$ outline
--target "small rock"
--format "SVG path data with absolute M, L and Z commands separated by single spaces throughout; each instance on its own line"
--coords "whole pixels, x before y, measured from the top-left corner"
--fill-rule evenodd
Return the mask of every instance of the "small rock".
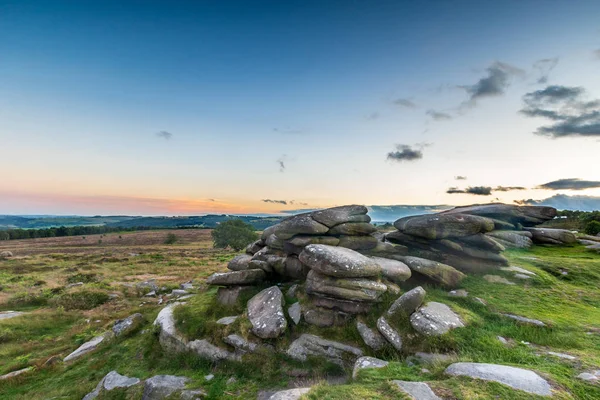
M 409 395 L 412 399 L 423 400 L 441 400 L 431 389 L 425 382 L 414 382 L 395 380 L 391 382 L 396 384 L 401 390 Z
M 352 376 L 353 379 L 356 379 L 360 370 L 365 369 L 378 368 L 382 368 L 390 364 L 386 361 L 371 357 L 366 356 L 358 358 L 354 365 Z
M 367 346 L 376 351 L 381 350 L 387 343 L 386 339 L 376 330 L 370 329 L 367 325 L 360 321 L 357 321 L 357 329 L 360 335 Z
M 567 354 L 549 351 L 548 350 L 547 354 L 560 358 L 570 360 L 576 360 L 577 358 L 577 357 Z
M 232 346 L 237 350 L 244 352 L 255 352 L 259 347 L 259 345 L 248 341 L 239 335 L 235 334 L 231 334 L 224 338 L 223 339 L 224 342 Z
M 296 388 L 292 389 L 280 391 L 273 394 L 267 400 L 299 400 L 302 396 L 310 391 L 310 388 Z
M 474 299 L 481 304 L 485 306 L 487 306 L 487 302 L 483 299 L 478 297 L 475 297 Z
M 152 291 L 148 292 L 145 296 L 146 297 L 156 297 L 157 294 L 156 291 Z
M 0 312 L 0 320 L 8 319 L 12 318 L 17 317 L 24 314 L 23 312 L 13 311 L 2 311 L 4 312 Z
M 72 283 L 65 286 L 66 288 L 70 288 L 75 287 L 82 286 L 85 284 L 82 282 L 75 282 L 77 283 Z
M 350 362 L 354 363 L 357 358 L 363 356 L 362 350 L 354 347 L 333 341 L 324 339 L 312 334 L 302 334 L 299 338 L 292 342 L 286 353 L 290 357 L 299 361 L 306 361 L 308 356 L 320 356 L 326 358 L 331 362 L 342 366 Z
M 203 338 L 202 340 L 195 340 L 187 344 L 187 349 L 197 354 L 201 358 L 203 358 L 215 362 L 223 360 L 237 360 L 240 358 L 238 356 L 212 344 Z
M 189 293 L 188 291 L 181 289 L 174 289 L 170 294 L 170 296 L 178 297 L 188 295 Z
M 254 334 L 263 339 L 275 338 L 281 335 L 287 329 L 287 322 L 283 310 L 284 299 L 281 291 L 277 286 L 273 286 L 262 291 L 249 300 L 247 307 L 248 318 L 253 326 L 252 330 Z
M 121 320 L 117 320 L 113 325 L 112 330 L 116 337 L 123 335 L 126 335 L 134 331 L 141 326 L 144 321 L 143 315 L 139 313 L 136 313 L 126 318 Z
M 212 381 L 210 380 L 214 379 L 214 374 L 211 374 L 207 375 L 204 377 L 206 381 Z
M 401 351 L 402 349 L 402 339 L 398 332 L 392 327 L 390 325 L 384 317 L 380 317 L 377 322 L 377 329 L 381 334 L 396 350 Z
M 537 326 L 544 327 L 547 325 L 543 322 L 538 320 L 520 316 L 512 314 L 502 313 L 500 314 L 504 316 L 526 324 L 536 325 Z
M 185 290 L 191 290 L 195 288 L 190 280 L 189 282 L 187 282 L 180 284 L 180 289 Z
M 515 285 L 515 283 L 507 280 L 506 278 L 496 275 L 486 275 L 483 277 L 487 282 L 492 283 L 498 283 L 510 285 Z
M 216 321 L 217 324 L 224 325 L 229 325 L 235 322 L 239 317 L 240 316 L 229 316 L 227 317 L 223 317 Z
M 600 380 L 600 370 L 596 370 L 596 371 L 585 372 L 578 375 L 577 378 L 588 382 L 595 382 L 599 380 Z
M 10 258 L 13 257 L 13 253 L 10 251 L 4 251 L 0 252 L 0 259 L 6 258 Z
M 5 380 L 21 375 L 30 371 L 33 370 L 33 367 L 29 367 L 8 373 L 4 375 L 0 376 L 0 380 Z
M 207 396 L 207 393 L 200 389 L 194 389 L 192 390 L 183 390 L 180 395 L 179 400 L 198 400 L 202 398 Z
M 159 375 L 150 378 L 145 381 L 144 388 L 142 396 L 142 400 L 162 400 L 180 390 L 184 389 L 190 378 L 168 375 Z
M 64 363 L 78 358 L 88 353 L 93 351 L 107 338 L 108 334 L 104 334 L 98 336 L 87 342 L 83 344 L 79 347 L 73 352 L 68 355 L 64 358 Z
M 62 360 L 59 356 L 51 356 L 51 357 L 47 359 L 44 363 L 44 367 L 49 367 L 57 364 L 63 361 Z
M 82 400 L 90 400 L 94 399 L 99 396 L 102 392 L 107 391 L 111 391 L 117 388 L 127 388 L 136 385 L 140 383 L 140 379 L 136 378 L 131 378 L 119 374 L 115 371 L 111 371 L 100 381 L 94 390 L 86 395 Z
M 299 302 L 297 302 L 293 304 L 288 308 L 288 314 L 292 320 L 296 325 L 299 324 L 301 317 L 301 306 Z
M 536 276 L 536 274 L 535 273 L 520 267 L 516 266 L 510 266 L 508 267 L 502 267 L 501 270 L 505 271 L 518 273 L 527 275 Z
M 464 327 L 463 323 L 457 314 L 452 311 L 447 305 L 435 302 L 430 302 L 410 316 L 410 321 L 414 329 L 420 333 L 429 336 L 437 336 L 448 332 L 449 330 L 460 327 Z
M 426 293 L 424 289 L 420 286 L 418 286 L 400 296 L 390 307 L 387 313 L 388 316 L 392 316 L 399 312 L 400 312 L 407 316 L 411 314 L 421 305 L 424 300 Z
M 226 385 L 231 385 L 237 383 L 237 379 L 235 377 L 231 377 L 226 381 Z
M 525 280 L 531 279 L 531 276 L 529 275 L 518 273 L 513 276 L 518 279 Z
M 457 289 L 459 290 L 453 290 L 447 293 L 451 297 L 457 297 L 464 298 L 468 297 L 468 293 L 466 290 L 462 289 Z
M 497 336 L 497 339 L 504 345 L 508 345 L 509 343 L 509 341 L 505 338 L 501 336 Z
M 297 284 L 293 284 L 288 290 L 286 293 L 287 296 L 291 298 L 296 298 L 297 292 L 299 288 L 299 285 Z

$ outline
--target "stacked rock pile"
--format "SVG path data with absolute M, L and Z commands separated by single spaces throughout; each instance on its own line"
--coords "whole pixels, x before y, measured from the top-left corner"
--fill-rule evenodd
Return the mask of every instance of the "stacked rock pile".
M 507 205 L 503 204 L 490 204 L 456 208 L 439 214 L 412 216 L 399 219 L 393 225 L 399 230 L 386 234 L 384 240 L 406 246 L 410 255 L 440 262 L 467 273 L 479 273 L 497 269 L 508 264 L 507 260 L 501 253 L 507 247 L 530 247 L 533 239 L 541 243 L 547 237 L 539 231 L 552 231 L 527 227 L 555 218 L 556 210 L 550 207 Z M 558 232 L 553 232 L 555 237 Z

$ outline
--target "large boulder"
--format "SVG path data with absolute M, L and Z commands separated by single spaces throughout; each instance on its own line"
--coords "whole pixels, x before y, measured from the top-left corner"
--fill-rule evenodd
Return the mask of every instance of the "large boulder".
M 378 276 L 381 272 L 381 266 L 373 260 L 355 251 L 345 248 L 322 245 L 308 245 L 300 254 L 299 259 L 303 264 L 308 265 L 311 269 L 323 274 L 335 277 L 344 278 L 354 278 Z
M 254 287 L 248 286 L 230 286 L 226 287 L 219 287 L 217 291 L 217 302 L 220 304 L 230 306 L 237 304 L 240 299 L 243 295 L 252 291 Z
M 490 218 L 497 220 L 505 221 L 514 224 L 520 224 L 524 226 L 530 226 L 540 224 L 555 217 L 557 213 L 556 209 L 551 207 L 539 206 L 521 206 L 496 203 L 492 204 L 477 205 L 458 207 L 444 212 L 441 214 L 466 214 Z
M 532 234 L 532 241 L 537 244 L 554 244 L 558 245 L 569 244 L 574 244 L 577 242 L 577 238 L 574 233 L 568 230 L 562 229 L 536 228 L 526 228 L 526 230 Z
M 261 238 L 266 241 L 270 235 L 274 234 L 281 240 L 286 240 L 298 235 L 321 235 L 325 233 L 329 230 L 329 227 L 318 222 L 312 218 L 310 213 L 305 213 L 292 216 L 283 220 L 279 223 L 264 230 Z
M 431 215 L 412 216 L 403 218 L 396 221 L 394 225 L 398 230 L 406 234 L 431 240 L 448 238 L 469 236 L 490 231 L 494 229 L 494 222 L 487 218 L 472 215 L 460 214 L 435 214 Z
M 252 256 L 247 254 L 243 254 L 235 257 L 228 263 L 227 268 L 232 271 L 241 271 L 249 269 L 249 264 L 252 259 Z
M 207 284 L 212 285 L 226 286 L 249 285 L 261 282 L 265 279 L 266 275 L 264 271 L 260 269 L 248 269 L 248 270 L 219 273 L 215 273 L 207 278 Z
M 286 353 L 290 357 L 299 361 L 306 361 L 309 356 L 323 357 L 331 362 L 342 366 L 353 364 L 357 358 L 363 356 L 362 350 L 354 347 L 337 342 L 325 339 L 315 335 L 309 334 L 302 334 L 299 338 L 292 342 Z
M 378 301 L 382 294 L 386 292 L 387 288 L 383 283 L 363 278 L 335 278 L 321 274 L 312 269 L 307 276 L 305 289 L 308 294 L 318 294 L 341 299 L 355 301 L 374 302 Z
M 377 230 L 372 224 L 364 222 L 355 222 L 351 223 L 343 223 L 335 226 L 329 230 L 328 235 L 348 235 L 352 236 L 369 235 Z
M 438 336 L 446 333 L 452 329 L 465 326 L 458 315 L 451 310 L 447 305 L 435 302 L 429 302 L 410 316 L 410 321 L 414 329 L 421 334 L 428 336 Z
M 530 248 L 533 244 L 531 239 L 532 235 L 530 232 L 524 231 L 520 231 L 503 230 L 499 231 L 492 231 L 485 234 L 490 237 L 497 242 L 501 244 L 507 248 Z
M 314 220 L 330 228 L 343 223 L 369 223 L 371 219 L 367 214 L 368 210 L 365 206 L 359 205 L 347 205 L 345 206 L 335 207 L 312 212 L 311 215 Z
M 153 324 L 153 325 L 158 327 L 159 331 L 159 343 L 164 350 L 171 352 L 182 352 L 186 350 L 186 341 L 184 337 L 177 332 L 175 325 L 174 308 L 181 303 L 172 303 L 162 309 L 157 316 Z
M 382 269 L 382 275 L 389 280 L 396 283 L 400 283 L 407 280 L 411 277 L 411 270 L 407 265 L 400 261 L 387 258 L 375 257 L 370 257 L 379 264 Z
M 262 291 L 256 295 L 248 302 L 247 311 L 248 317 L 252 325 L 252 330 L 255 335 L 263 339 L 275 338 L 281 335 L 287 329 L 287 323 L 282 306 L 284 305 L 284 297 L 281 291 L 277 286 L 273 286 Z
M 446 374 L 454 376 L 463 376 L 501 383 L 515 389 L 521 390 L 533 394 L 543 396 L 552 396 L 552 389 L 549 383 L 535 372 L 525 369 L 502 365 L 479 363 L 460 362 L 450 365 L 445 371 Z
M 412 271 L 425 276 L 437 283 L 450 288 L 456 287 L 465 277 L 463 273 L 448 265 L 438 262 L 417 257 L 409 256 L 397 256 L 395 258 L 405 263 Z

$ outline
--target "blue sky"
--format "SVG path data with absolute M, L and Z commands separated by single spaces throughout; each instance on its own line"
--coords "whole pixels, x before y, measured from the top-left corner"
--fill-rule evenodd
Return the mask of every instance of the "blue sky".
M 597 168 L 600 132 L 552 137 L 532 133 L 549 121 L 522 115 L 524 95 L 554 85 L 585 88 L 586 102 L 600 98 L 600 56 L 594 52 L 600 48 L 600 4 L 596 1 L 529 1 L 515 2 L 447 1 L 411 2 L 390 1 L 270 2 L 207 1 L 181 2 L 135 1 L 72 2 L 0 1 L 0 136 L 5 166 L 0 183 L 0 213 L 84 213 L 195 214 L 207 212 L 262 212 L 353 203 L 374 204 L 451 204 L 545 198 L 555 194 L 600 195 Z M 471 90 L 496 66 L 507 80 L 499 84 L 500 93 L 469 100 Z M 486 195 L 447 194 L 449 187 L 525 187 Z M 583 189 L 533 189 L 548 182 L 572 178 L 593 182 Z M 411 160 L 386 156 L 401 149 L 402 144 L 421 155 Z

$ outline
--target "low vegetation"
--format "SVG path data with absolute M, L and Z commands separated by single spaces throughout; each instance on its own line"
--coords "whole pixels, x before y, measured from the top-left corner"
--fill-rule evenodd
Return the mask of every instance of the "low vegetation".
M 229 247 L 236 251 L 240 251 L 249 244 L 258 239 L 258 235 L 252 226 L 239 219 L 235 219 L 220 223 L 212 232 L 214 247 L 219 248 L 225 248 Z

